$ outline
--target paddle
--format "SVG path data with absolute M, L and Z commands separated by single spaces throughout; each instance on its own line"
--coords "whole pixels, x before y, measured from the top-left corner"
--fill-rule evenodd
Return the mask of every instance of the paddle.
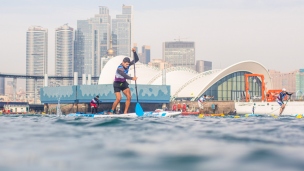
M 141 106 L 138 101 L 138 96 L 137 87 L 137 83 L 135 79 L 135 85 L 136 95 L 137 101 L 135 109 L 135 112 L 137 116 L 143 116 L 144 114 L 143 110 Z M 135 62 L 134 63 L 134 77 L 136 77 Z
M 291 97 L 292 93 L 289 95 L 289 97 L 285 105 L 285 106 L 282 110 L 282 112 L 278 115 L 281 116 L 283 112 L 284 111 L 287 104 Z

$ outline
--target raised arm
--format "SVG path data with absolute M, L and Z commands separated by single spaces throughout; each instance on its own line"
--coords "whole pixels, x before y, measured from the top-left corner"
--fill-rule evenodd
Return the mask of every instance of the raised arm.
M 135 59 L 130 62 L 130 66 L 137 62 L 138 61 L 139 61 L 138 55 L 137 54 L 135 48 L 132 48 L 134 58 Z
M 285 93 L 290 96 L 294 93 L 290 93 L 287 92 Z

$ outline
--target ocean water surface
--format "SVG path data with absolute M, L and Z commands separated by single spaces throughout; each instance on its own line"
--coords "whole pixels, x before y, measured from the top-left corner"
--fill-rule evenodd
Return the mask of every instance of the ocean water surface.
M 253 171 L 261 170 L 266 171 L 304 171 L 304 119 L 299 119 L 292 117 L 275 118 L 271 117 L 243 117 L 239 118 L 211 117 L 200 118 L 193 116 L 181 116 L 174 118 L 143 118 L 127 119 L 79 118 L 63 116 L 41 115 L 0 115 L 0 171 L 7 171 L 69 171 L 97 170 L 112 171 L 159 171 L 163 170 L 182 171 L 202 170 L 213 171 L 221 170 L 230 171 L 236 171 L 240 170 Z

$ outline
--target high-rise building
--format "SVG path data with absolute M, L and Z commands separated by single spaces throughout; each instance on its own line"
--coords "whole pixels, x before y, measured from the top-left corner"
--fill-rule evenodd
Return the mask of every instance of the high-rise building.
M 288 92 L 295 92 L 296 88 L 296 74 L 300 71 L 298 70 L 292 72 L 286 73 L 282 73 L 278 71 L 273 70 L 269 70 L 269 73 L 272 79 L 273 87 L 273 89 L 277 89 L 279 90 L 283 88 L 286 88 Z
M 163 45 L 163 59 L 164 61 L 169 63 L 173 65 L 171 66 L 178 67 L 178 66 L 190 68 L 194 70 L 196 69 L 195 66 L 195 43 L 193 42 L 179 41 L 176 41 L 172 42 L 164 42 Z
M 44 76 L 44 74 L 47 74 L 48 70 L 48 30 L 42 27 L 38 26 L 33 26 L 28 28 L 28 30 L 26 34 L 26 75 Z M 36 103 L 39 98 L 40 90 L 43 86 L 43 80 L 26 79 L 26 94 L 27 98 L 34 98 L 34 103 Z
M 200 60 L 196 61 L 196 71 L 200 73 L 200 72 L 204 72 L 210 70 L 212 70 L 212 62 L 210 61 L 209 61 Z
M 286 73 L 282 73 L 279 71 L 272 70 L 268 70 L 269 73 L 271 77 L 273 85 L 273 89 L 276 89 L 281 90 L 282 88 L 286 88 L 288 92 L 292 92 L 294 93 L 293 96 L 294 97 L 297 99 L 304 99 L 304 69 L 299 69 L 292 72 Z
M 283 73 L 282 76 L 282 88 L 285 88 L 289 91 L 287 92 L 295 92 L 296 90 L 296 73 L 298 73 L 298 70 L 295 71 L 287 73 Z
M 113 48 L 116 53 L 116 56 L 119 55 L 131 56 L 131 45 L 132 31 L 133 11 L 133 7 L 124 5 L 122 7 L 122 14 L 116 15 L 116 19 L 112 19 L 112 34 L 113 44 Z
M 299 72 L 296 73 L 296 91 L 295 93 L 297 98 L 300 99 L 304 99 L 304 69 L 300 69 Z
M 87 74 L 85 75 L 91 74 L 91 76 L 99 76 L 100 72 L 100 68 L 101 64 L 100 65 L 101 57 L 107 56 L 107 51 L 109 47 L 110 42 L 111 26 L 111 18 L 109 14 L 109 9 L 103 6 L 99 6 L 99 14 L 96 14 L 95 17 L 87 20 L 77 20 L 77 29 L 75 33 L 74 61 L 74 71 L 79 73 L 77 75 Z
M 0 95 L 5 95 L 5 78 L 4 77 L 0 77 Z
M 163 61 L 162 59 L 153 59 L 152 61 L 147 64 L 150 66 L 155 67 L 162 70 L 163 69 L 171 67 L 171 64 L 168 63 Z
M 272 70 L 268 70 L 269 73 L 271 77 L 273 86 L 273 89 L 282 89 L 282 73 L 280 71 Z
M 55 38 L 55 75 L 58 76 L 68 76 L 72 77 L 73 76 L 74 64 L 74 53 L 73 34 L 73 28 L 72 28 L 66 24 L 56 29 Z M 61 81 L 57 81 L 57 84 L 65 86 L 69 85 L 73 85 L 71 80 L 59 80 Z
M 101 72 L 102 70 L 108 61 L 112 58 L 113 58 L 115 53 L 112 46 L 112 40 L 110 40 L 110 47 L 107 51 L 107 55 L 101 58 Z
M 150 61 L 150 46 L 145 45 L 143 46 L 142 47 L 142 51 L 139 61 L 144 64 L 148 64 Z

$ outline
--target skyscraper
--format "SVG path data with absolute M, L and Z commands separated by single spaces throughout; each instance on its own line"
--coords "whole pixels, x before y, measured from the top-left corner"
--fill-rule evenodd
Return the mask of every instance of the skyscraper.
M 297 70 L 287 73 L 281 73 L 280 71 L 270 70 L 268 71 L 272 79 L 273 87 L 273 89 L 277 89 L 281 90 L 282 88 L 286 88 L 288 92 L 295 92 L 296 90 L 296 76 L 298 72 L 299 74 L 299 70 Z
M 200 73 L 200 72 L 204 72 L 210 70 L 212 70 L 212 62 L 210 61 L 209 61 L 200 60 L 196 61 L 196 71 Z
M 163 61 L 162 59 L 153 59 L 152 61 L 147 64 L 150 66 L 155 67 L 161 70 L 165 69 L 166 68 L 170 68 L 171 66 L 172 65 L 168 63 Z
M 190 68 L 194 70 L 195 70 L 195 43 L 193 42 L 179 41 L 175 41 L 173 42 L 164 42 L 163 45 L 163 59 L 164 61 L 169 63 L 173 66 L 175 67 L 180 66 Z
M 66 24 L 56 29 L 55 40 L 55 75 L 58 76 L 68 76 L 72 77 L 73 76 L 74 64 L 74 59 L 73 53 L 74 55 L 73 34 L 73 28 L 70 27 Z M 57 84 L 65 86 L 68 85 L 72 85 L 72 81 L 68 80 L 65 80 L 61 81 L 57 81 Z
M 86 74 L 90 74 L 93 76 L 99 76 L 100 72 L 100 61 L 101 57 L 107 56 L 107 50 L 109 47 L 110 42 L 111 26 L 111 19 L 109 13 L 109 9 L 103 6 L 99 6 L 99 14 L 96 14 L 93 18 L 86 20 L 77 20 L 77 29 L 75 34 L 74 65 L 74 71 L 79 73 L 78 75 Z
M 5 78 L 4 77 L 0 77 L 0 95 L 4 95 L 5 93 Z
M 304 69 L 299 69 L 299 70 L 296 74 L 296 90 L 295 88 L 296 92 L 295 93 L 297 97 L 297 99 L 299 99 L 303 100 L 304 96 Z
M 124 5 L 122 7 L 122 14 L 116 15 L 116 19 L 112 19 L 112 34 L 113 44 L 113 48 L 116 53 L 116 55 L 120 55 L 131 56 L 131 45 L 132 31 L 133 11 L 133 7 Z
M 145 64 L 148 64 L 150 61 L 150 57 L 151 59 L 150 54 L 150 46 L 145 45 L 143 46 L 142 47 L 142 51 L 140 61 L 141 62 Z
M 48 69 L 48 30 L 42 27 L 38 26 L 33 26 L 28 29 L 26 37 L 26 75 L 29 75 L 42 76 L 47 73 Z M 41 87 L 43 87 L 43 80 L 26 79 L 26 92 L 27 98 L 35 98 L 33 103 L 36 103 L 39 98 L 39 92 Z

